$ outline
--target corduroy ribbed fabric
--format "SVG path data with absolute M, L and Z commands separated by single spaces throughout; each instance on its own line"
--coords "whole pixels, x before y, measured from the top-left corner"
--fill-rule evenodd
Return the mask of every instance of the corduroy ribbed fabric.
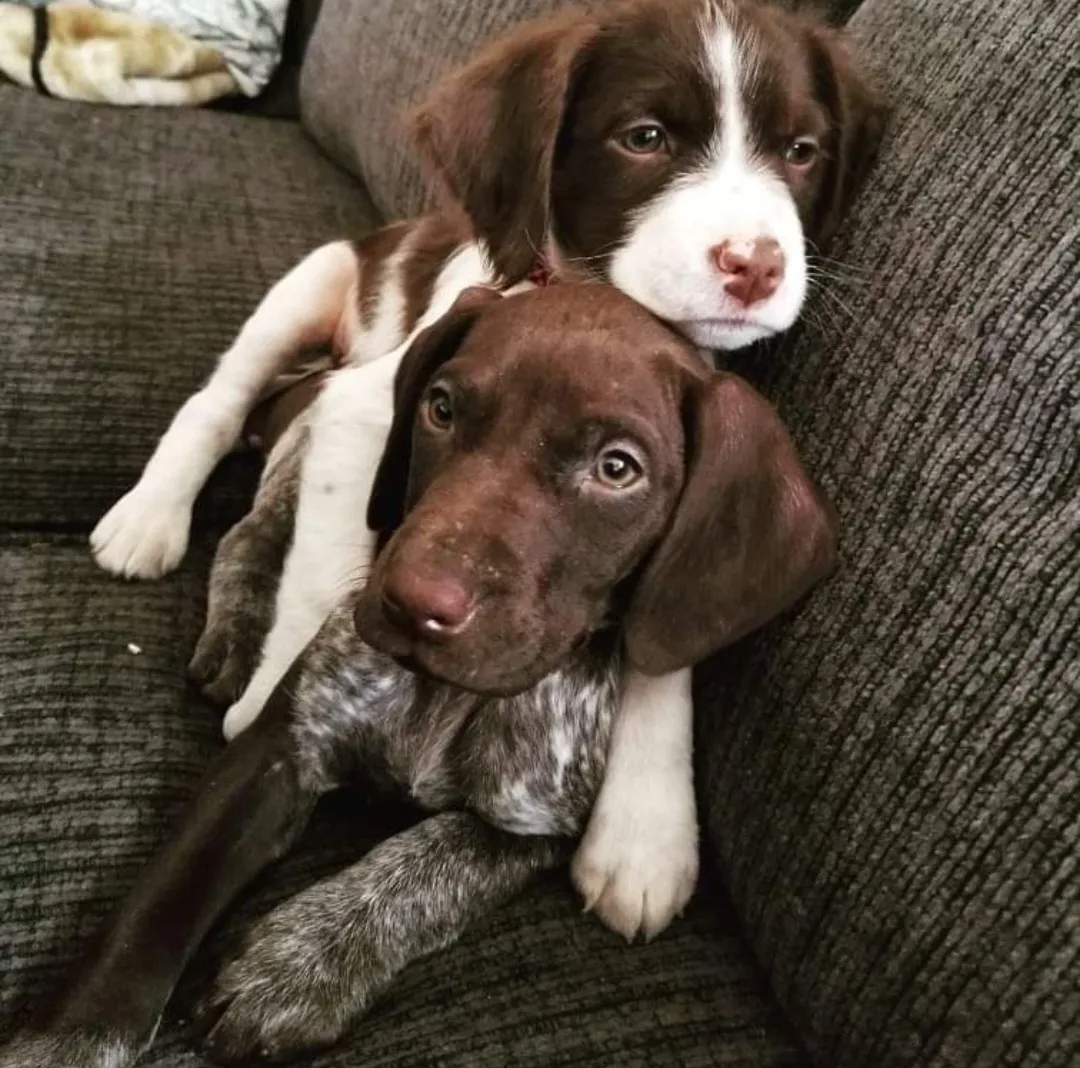
M 88 529 L 135 479 L 179 405 L 199 385 L 272 283 L 322 242 L 361 236 L 377 222 L 369 200 L 357 182 L 324 159 L 297 124 L 185 109 L 113 108 L 50 100 L 17 86 L 2 84 L 0 96 L 0 526 Z M 220 478 L 200 511 L 223 522 L 238 515 L 237 498 Z
M 820 1068 L 1073 1068 L 1080 1063 L 1080 97 L 1080 2 L 870 0 L 853 19 L 897 106 L 890 143 L 838 247 L 822 270 L 841 275 L 810 311 L 814 325 L 771 353 L 740 361 L 778 402 L 811 466 L 840 507 L 843 567 L 791 618 L 719 658 L 698 676 L 699 747 L 709 835 L 733 898 L 783 1004 Z

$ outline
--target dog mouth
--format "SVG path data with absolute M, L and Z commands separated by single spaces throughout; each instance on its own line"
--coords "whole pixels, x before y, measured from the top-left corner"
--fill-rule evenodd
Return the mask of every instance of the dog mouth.
M 721 316 L 678 321 L 671 324 L 692 343 L 702 348 L 713 350 L 735 350 L 763 340 L 781 332 L 778 328 L 764 323 L 755 318 L 739 316 Z
M 412 652 L 404 653 L 394 653 L 387 650 L 378 650 L 391 659 L 402 669 L 412 674 L 437 682 L 446 682 L 437 676 L 426 670 L 423 664 Z
M 385 617 L 378 607 L 361 601 L 354 612 L 354 625 L 358 636 L 375 650 L 393 661 L 404 670 L 425 679 L 481 696 L 496 697 L 510 697 L 519 694 L 536 683 L 540 677 L 531 665 L 497 673 L 492 672 L 490 658 L 477 656 L 470 644 L 455 640 L 444 643 L 433 643 L 397 626 Z
M 456 661 L 449 665 L 432 664 L 434 650 L 417 643 L 408 652 L 380 650 L 404 670 L 419 677 L 441 685 L 452 687 L 480 697 L 495 698 L 507 698 L 517 696 L 534 685 L 539 680 L 531 676 L 506 679 L 477 678 L 470 669 L 460 670 L 461 665 Z

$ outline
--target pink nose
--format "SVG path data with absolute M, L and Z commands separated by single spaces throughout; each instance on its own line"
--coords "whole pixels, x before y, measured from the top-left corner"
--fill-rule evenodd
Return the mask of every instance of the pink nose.
M 463 586 L 451 579 L 421 576 L 411 570 L 403 569 L 389 575 L 382 594 L 382 605 L 387 618 L 394 624 L 413 631 L 417 636 L 432 642 L 445 642 L 463 630 L 471 617 L 473 609 L 473 599 Z
M 710 249 L 710 256 L 721 274 L 726 292 L 737 301 L 747 307 L 765 300 L 775 293 L 784 276 L 785 260 L 779 244 L 774 238 L 759 237 L 751 240 L 744 239 L 724 242 Z

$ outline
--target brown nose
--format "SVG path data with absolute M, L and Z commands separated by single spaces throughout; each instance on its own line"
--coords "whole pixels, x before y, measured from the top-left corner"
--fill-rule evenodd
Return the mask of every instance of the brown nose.
M 725 291 L 737 301 L 747 307 L 767 299 L 775 293 L 784 276 L 785 262 L 783 253 L 778 242 L 772 238 L 759 237 L 752 240 L 726 241 L 710 249 L 710 256 L 723 277 Z
M 434 642 L 448 641 L 463 630 L 472 615 L 473 601 L 467 590 L 453 579 L 422 576 L 411 570 L 402 569 L 389 576 L 382 592 L 383 610 L 388 620 L 426 640 Z

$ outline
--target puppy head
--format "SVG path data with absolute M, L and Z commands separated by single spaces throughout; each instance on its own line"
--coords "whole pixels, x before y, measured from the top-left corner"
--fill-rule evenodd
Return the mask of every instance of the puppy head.
M 663 532 L 681 487 L 678 365 L 691 359 L 682 341 L 631 301 L 607 287 L 559 286 L 503 299 L 490 290 L 467 290 L 448 315 L 417 339 L 402 361 L 395 388 L 395 417 L 371 498 L 369 524 L 381 532 L 391 531 L 356 608 L 357 629 L 370 644 L 433 676 L 479 692 L 515 693 L 540 680 L 607 619 L 615 594 Z
M 449 314 L 415 341 L 398 371 L 394 422 L 373 493 L 368 519 L 376 530 L 391 533 L 354 611 L 358 630 L 374 646 L 435 677 L 478 692 L 514 693 L 536 683 L 594 631 L 623 619 L 630 659 L 648 673 L 688 664 L 747 631 L 800 595 L 832 560 L 832 521 L 771 408 L 738 378 L 707 375 L 689 346 L 632 302 L 608 287 L 559 286 L 504 299 L 489 291 L 468 291 Z
M 883 128 L 883 109 L 838 32 L 807 16 L 737 0 L 625 0 L 590 13 L 572 12 L 524 27 L 485 50 L 473 63 L 442 82 L 412 116 L 413 133 L 439 182 L 468 215 L 501 274 L 510 281 L 523 277 L 542 252 L 565 274 L 585 273 L 608 280 L 703 347 L 736 348 L 790 327 L 800 312 L 807 289 L 805 240 L 820 244 L 831 236 L 873 156 Z

